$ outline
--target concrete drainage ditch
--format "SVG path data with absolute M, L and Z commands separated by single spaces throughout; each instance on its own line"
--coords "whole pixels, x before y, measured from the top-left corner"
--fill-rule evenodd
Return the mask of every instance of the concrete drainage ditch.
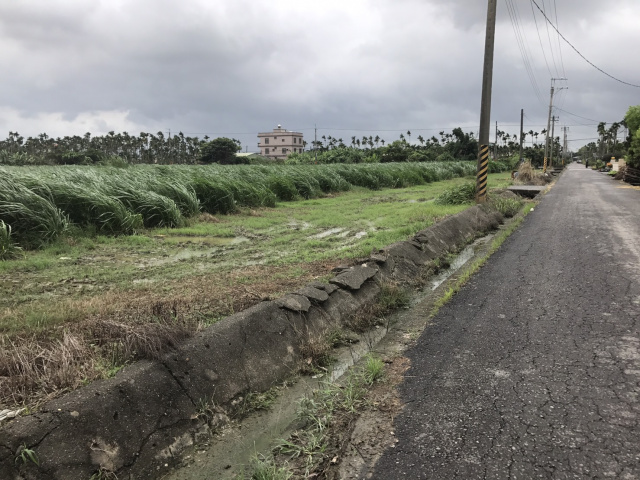
M 114 473 L 119 478 L 160 478 L 182 464 L 185 453 L 209 439 L 212 431 L 229 422 L 224 410 L 235 400 L 248 392 L 265 391 L 295 374 L 301 363 L 304 343 L 326 334 L 329 329 L 346 326 L 351 316 L 373 302 L 380 290 L 380 282 L 414 283 L 435 260 L 462 249 L 476 238 L 498 227 L 503 219 L 498 212 L 486 206 L 475 206 L 419 232 L 409 241 L 395 243 L 372 255 L 365 263 L 340 272 L 327 284 L 311 284 L 276 301 L 265 302 L 226 318 L 190 339 L 157 362 L 142 361 L 124 369 L 112 379 L 96 382 L 50 402 L 38 413 L 13 419 L 0 430 L 0 479 L 45 479 L 86 480 L 97 474 Z M 25 450 L 36 454 L 39 462 L 16 462 L 16 458 Z M 359 343 L 372 347 L 382 335 L 371 332 L 368 340 Z M 275 426 L 284 425 L 285 412 L 294 408 L 291 401 L 289 407 L 280 409 L 282 422 L 276 417 Z M 198 411 L 202 404 L 215 406 L 205 418 Z M 227 458 L 243 463 L 239 447 Z M 299 382 L 297 386 L 302 394 L 312 386 Z M 255 436 L 255 450 L 259 450 L 261 436 Z M 250 438 L 248 427 L 243 425 L 243 437 Z M 347 353 L 355 360 L 359 355 L 352 349 Z
M 332 382 L 338 379 L 365 356 L 372 353 L 387 357 L 392 357 L 402 353 L 410 343 L 412 338 L 424 329 L 430 311 L 434 303 L 448 286 L 471 261 L 486 254 L 488 244 L 494 239 L 494 234 L 488 234 L 465 248 L 452 259 L 449 267 L 434 275 L 424 287 L 412 295 L 410 313 L 404 310 L 393 313 L 386 324 L 354 337 L 351 344 L 333 350 L 334 361 L 326 375 L 297 377 L 293 383 L 282 389 L 268 411 L 255 412 L 238 424 L 230 424 L 202 445 L 197 445 L 185 452 L 182 465 L 166 473 L 162 480 L 204 480 L 211 479 L 230 480 L 241 478 L 252 458 L 262 454 L 267 456 L 280 440 L 285 439 L 297 429 L 297 408 L 301 399 L 312 397 L 314 391 L 325 382 Z

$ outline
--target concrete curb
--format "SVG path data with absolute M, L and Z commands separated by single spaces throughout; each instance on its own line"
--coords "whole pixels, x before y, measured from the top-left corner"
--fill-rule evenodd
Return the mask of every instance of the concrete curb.
M 475 238 L 498 226 L 503 220 L 499 213 L 485 206 L 476 206 L 447 218 L 418 233 L 409 241 L 395 243 L 374 254 L 364 264 L 342 271 L 327 284 L 314 283 L 274 301 L 267 301 L 226 318 L 193 337 L 157 362 L 141 361 L 124 369 L 111 379 L 99 381 L 50 402 L 37 414 L 16 418 L 0 429 L 0 479 L 34 479 L 87 480 L 100 469 L 118 474 L 118 478 L 156 478 L 169 466 L 176 464 L 183 450 L 206 438 L 212 430 L 228 421 L 223 409 L 248 392 L 265 390 L 295 373 L 302 363 L 301 350 L 306 342 L 323 335 L 330 329 L 346 325 L 350 317 L 375 301 L 380 281 L 415 283 L 430 262 L 450 252 L 457 251 Z M 15 460 L 24 446 L 36 452 L 40 464 Z

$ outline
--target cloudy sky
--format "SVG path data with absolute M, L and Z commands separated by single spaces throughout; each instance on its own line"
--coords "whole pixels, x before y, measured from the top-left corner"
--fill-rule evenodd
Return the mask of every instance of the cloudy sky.
M 304 133 L 306 141 L 313 139 L 315 125 L 319 136 L 332 135 L 350 143 L 351 136 L 379 135 L 389 143 L 410 129 L 413 142 L 419 134 L 426 138 L 458 126 L 477 134 L 478 127 L 487 1 L 481 0 L 3 0 L 0 5 L 0 60 L 3 66 L 0 78 L 0 137 L 14 130 L 26 137 L 45 132 L 52 136 L 109 132 L 166 132 L 239 138 L 249 151 L 257 151 L 257 132 L 270 130 L 277 125 Z M 551 77 L 567 77 L 567 82 L 559 81 L 554 103 L 559 120 L 555 135 L 562 136 L 561 126 L 569 126 L 570 145 L 576 148 L 596 138 L 596 123 L 621 120 L 629 106 L 640 104 L 640 89 L 614 80 L 587 63 L 548 25 L 532 0 L 498 0 L 492 110 L 492 123 L 511 133 L 519 132 L 520 108 L 525 108 L 525 131 L 545 129 Z M 640 0 L 534 0 L 571 44 L 595 66 L 624 82 L 640 85 L 640 64 L 635 53 L 640 42 Z

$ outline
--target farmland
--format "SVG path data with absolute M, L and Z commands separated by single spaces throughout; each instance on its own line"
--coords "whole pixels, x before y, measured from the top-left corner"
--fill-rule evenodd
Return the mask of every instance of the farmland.
M 0 167 L 0 220 L 10 227 L 13 240 L 23 248 L 39 248 L 53 241 L 72 225 L 102 234 L 131 234 L 143 228 L 184 226 L 186 220 L 202 211 L 211 214 L 229 214 L 242 207 L 274 207 L 277 201 L 289 201 L 301 198 L 308 199 L 357 187 L 372 189 L 405 187 L 472 174 L 475 168 L 473 162 L 434 162 L 415 164 L 322 165 L 290 166 L 140 166 L 124 168 L 66 167 Z
M 374 249 L 405 238 L 443 217 L 465 209 L 466 205 L 435 205 L 433 199 L 451 186 L 470 182 L 458 175 L 475 171 L 472 161 L 454 165 L 375 165 L 268 167 L 238 167 L 131 167 L 127 169 L 64 167 L 4 169 L 1 177 L 26 186 L 36 178 L 51 191 L 65 181 L 83 186 L 80 174 L 97 179 L 95 191 L 138 181 L 135 192 L 145 192 L 143 185 L 168 184 L 192 195 L 196 188 L 190 179 L 205 177 L 210 184 L 228 186 L 233 202 L 221 210 L 209 198 L 194 196 L 201 211 L 180 209 L 179 222 L 139 223 L 131 233 L 101 227 L 104 217 L 78 216 L 87 223 L 72 222 L 69 212 L 64 229 L 44 242 L 33 241 L 40 249 L 22 251 L 16 259 L 0 262 L 0 329 L 2 333 L 0 361 L 1 406 L 42 399 L 96 378 L 108 377 L 126 363 L 137 358 L 152 358 L 175 342 L 227 315 L 267 298 L 273 298 L 313 280 L 326 278 L 333 266 L 366 256 Z M 490 187 L 508 184 L 508 174 L 490 174 Z M 288 186 L 290 195 L 265 188 L 269 183 Z M 235 188 L 222 173 L 229 171 L 235 175 Z M 334 185 L 315 176 L 317 171 L 334 180 Z M 247 185 L 253 194 L 241 194 L 239 184 Z M 49 203 L 64 212 L 65 203 Z M 276 173 L 290 180 L 275 182 Z M 444 181 L 432 176 L 439 168 Z M 130 204 L 132 215 L 143 215 Z M 57 194 L 39 197 L 53 200 Z M 398 172 L 411 173 L 402 179 Z

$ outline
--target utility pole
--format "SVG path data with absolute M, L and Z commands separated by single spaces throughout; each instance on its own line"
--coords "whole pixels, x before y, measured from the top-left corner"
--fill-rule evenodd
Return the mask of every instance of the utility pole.
M 555 141 L 554 132 L 555 122 L 560 119 L 554 115 L 552 118 L 551 134 L 550 155 L 550 165 L 553 166 L 553 161 L 554 153 Z
M 523 161 L 523 148 L 524 138 L 523 125 L 524 111 L 522 108 L 521 110 L 520 132 L 520 143 L 519 158 L 519 162 L 522 163 Z
M 557 80 L 568 80 L 565 78 L 551 78 L 551 83 L 550 98 L 548 118 L 545 143 L 544 160 L 543 172 L 546 172 L 547 168 L 547 163 L 549 148 L 549 131 L 551 127 L 551 120 L 553 103 L 554 89 L 554 82 Z M 563 89 L 568 87 L 562 87 Z
M 563 129 L 564 133 L 563 150 L 563 157 L 562 164 L 564 168 L 565 162 L 565 158 L 567 157 L 568 151 L 568 146 L 567 133 L 569 129 L 569 127 L 564 126 Z
M 490 113 L 491 107 L 492 80 L 496 14 L 497 0 L 488 0 L 487 18 L 485 44 L 482 88 L 479 139 L 479 149 L 477 167 L 476 190 L 476 203 L 486 203 L 489 145 Z
M 315 160 L 316 165 L 317 163 L 317 128 L 315 124 L 314 125 L 314 146 Z
M 498 123 L 496 120 L 495 125 L 495 135 L 494 152 L 493 157 L 494 161 L 497 160 L 498 148 Z

